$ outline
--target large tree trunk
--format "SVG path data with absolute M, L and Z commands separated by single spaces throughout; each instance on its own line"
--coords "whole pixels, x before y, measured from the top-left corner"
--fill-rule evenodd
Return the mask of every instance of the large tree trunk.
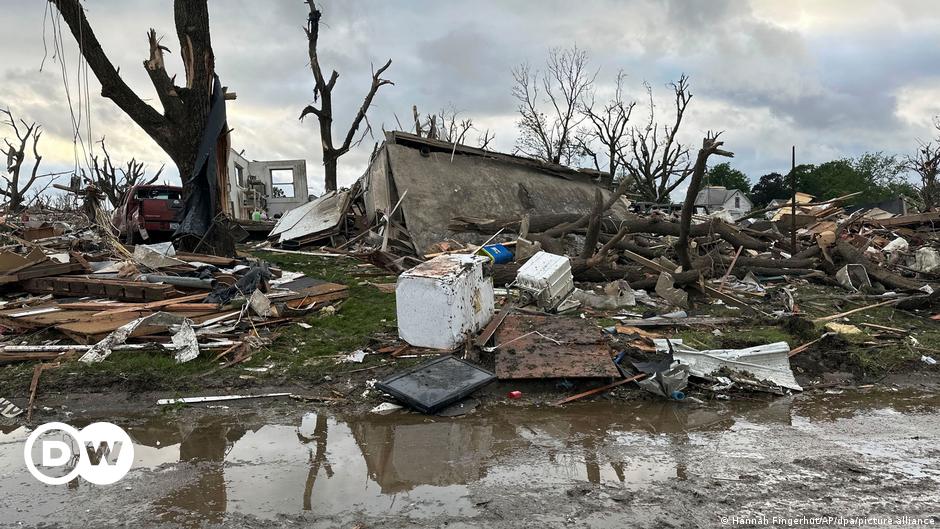
M 174 0 L 174 18 L 180 46 L 179 52 L 185 69 L 185 86 L 175 86 L 176 76 L 171 77 L 166 71 L 163 56 L 164 49 L 153 29 L 149 33 L 149 57 L 143 63 L 163 108 L 162 114 L 145 102 L 125 83 L 101 46 L 85 15 L 81 2 L 77 0 L 49 0 L 59 11 L 74 37 L 80 44 L 80 51 L 102 86 L 101 95 L 110 99 L 153 139 L 175 163 L 184 184 L 192 174 L 199 146 L 208 119 L 211 91 L 215 76 L 213 51 L 211 46 L 207 0 Z M 184 197 L 191 189 L 184 185 Z
M 337 158 L 333 157 L 328 157 L 324 156 L 324 172 L 325 190 L 326 192 L 335 191 L 337 188 Z

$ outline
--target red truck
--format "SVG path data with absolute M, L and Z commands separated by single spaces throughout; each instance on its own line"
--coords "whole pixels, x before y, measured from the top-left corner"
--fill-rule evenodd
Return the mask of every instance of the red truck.
M 128 192 L 124 201 L 113 213 L 111 221 L 122 237 L 131 242 L 142 239 L 167 239 L 178 228 L 183 209 L 183 203 L 181 199 L 182 187 L 162 185 L 139 185 L 131 188 Z

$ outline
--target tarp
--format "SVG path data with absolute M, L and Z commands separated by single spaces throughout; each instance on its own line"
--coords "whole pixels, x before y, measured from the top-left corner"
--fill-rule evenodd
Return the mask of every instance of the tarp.
M 221 204 L 218 177 L 217 145 L 220 135 L 227 132 L 226 113 L 224 95 L 219 78 L 215 75 L 212 94 L 210 98 L 210 111 L 200 144 L 193 173 L 184 179 L 183 187 L 189 191 L 185 204 L 183 216 L 179 227 L 174 234 L 174 238 L 186 235 L 190 235 L 201 238 L 206 234 L 215 216 L 217 205 Z

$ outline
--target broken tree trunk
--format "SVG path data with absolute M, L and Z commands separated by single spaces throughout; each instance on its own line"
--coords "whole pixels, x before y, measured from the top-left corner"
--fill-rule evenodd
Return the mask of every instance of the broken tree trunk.
M 200 144 L 209 117 L 210 99 L 215 76 L 213 51 L 210 38 L 207 0 L 174 0 L 174 13 L 176 31 L 180 44 L 180 55 L 185 71 L 185 86 L 175 86 L 175 76 L 171 77 L 165 69 L 163 53 L 167 48 L 161 44 L 154 29 L 148 33 L 150 53 L 144 65 L 163 108 L 162 114 L 138 96 L 125 82 L 103 49 L 85 15 L 82 3 L 78 0 L 48 0 L 59 12 L 79 45 L 79 50 L 101 85 L 101 95 L 111 100 L 164 150 L 177 166 L 183 181 L 193 173 Z M 184 199 L 191 189 L 184 186 Z
M 601 216 L 603 213 L 603 205 L 604 207 L 603 195 L 600 189 L 595 189 L 595 204 L 588 223 L 588 227 L 584 245 L 580 257 L 584 259 L 588 259 L 594 254 L 601 228 Z
M 686 195 L 681 214 L 679 239 L 676 245 L 679 260 L 684 269 L 688 270 L 692 268 L 692 262 L 689 252 L 688 244 L 690 232 L 691 220 L 694 208 L 695 199 L 699 191 L 707 166 L 707 161 L 710 155 L 714 154 L 719 156 L 734 157 L 733 153 L 720 148 L 723 142 L 717 140 L 721 133 L 714 134 L 710 133 L 703 140 L 703 145 L 699 152 L 693 169 L 692 176 Z
M 659 235 L 680 236 L 680 224 L 662 217 L 656 216 L 644 217 L 630 216 L 622 221 L 615 221 L 611 219 L 603 219 L 600 239 L 608 241 L 621 229 L 625 228 L 627 234 L 638 234 L 645 233 Z M 734 246 L 761 251 L 771 249 L 772 243 L 755 238 L 741 231 L 738 227 L 718 219 L 712 219 L 706 222 L 690 226 L 688 236 L 693 237 L 701 237 L 714 233 Z M 485 234 L 495 234 L 500 228 L 510 232 L 517 228 L 522 219 L 512 219 L 488 220 L 480 219 L 472 220 L 466 217 L 462 217 L 451 222 L 449 229 L 455 232 L 463 232 L 470 231 Z M 571 218 L 570 214 L 546 216 L 538 215 L 530 217 L 530 241 L 535 237 L 551 237 L 552 229 L 540 229 L 554 220 Z

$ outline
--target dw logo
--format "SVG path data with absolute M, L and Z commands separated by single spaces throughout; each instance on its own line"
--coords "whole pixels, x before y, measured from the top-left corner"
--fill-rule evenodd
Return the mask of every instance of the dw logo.
M 37 480 L 50 485 L 64 484 L 79 476 L 92 483 L 99 485 L 107 485 L 117 482 L 128 472 L 134 462 L 134 447 L 129 435 L 119 426 L 105 422 L 92 423 L 80 430 L 62 422 L 50 422 L 37 427 L 27 438 L 24 449 L 24 460 L 29 471 Z

